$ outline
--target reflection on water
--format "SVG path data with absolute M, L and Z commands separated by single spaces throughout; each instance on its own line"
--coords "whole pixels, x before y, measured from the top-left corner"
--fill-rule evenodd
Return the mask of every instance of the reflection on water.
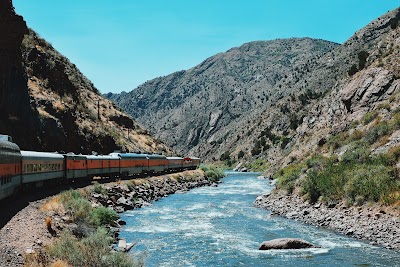
M 267 181 L 257 179 L 258 173 L 239 173 L 229 172 L 227 177 L 219 187 L 207 187 L 195 189 L 185 194 L 176 194 L 163 199 L 151 206 L 128 212 L 122 217 L 128 222 L 121 232 L 121 236 L 129 241 L 137 241 L 138 245 L 133 253 L 145 251 L 147 256 L 146 266 L 298 266 L 400 266 L 400 253 L 369 245 L 367 242 L 360 241 L 322 229 L 279 217 L 271 216 L 271 212 L 253 207 L 252 203 L 258 195 L 269 192 L 272 188 Z M 317 249 L 258 251 L 258 247 L 263 241 L 283 237 L 291 237 L 302 238 L 322 247 Z

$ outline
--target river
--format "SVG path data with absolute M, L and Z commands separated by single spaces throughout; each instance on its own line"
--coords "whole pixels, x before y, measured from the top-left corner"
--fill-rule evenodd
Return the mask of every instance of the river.
M 272 188 L 267 180 L 257 180 L 258 173 L 243 173 L 227 172 L 227 176 L 218 187 L 208 187 L 198 188 L 184 194 L 176 194 L 163 199 L 150 206 L 125 213 L 121 218 L 127 222 L 121 232 L 121 237 L 131 241 L 138 241 L 132 253 L 146 254 L 146 266 L 174 266 L 294 266 L 298 267 L 305 266 L 400 266 L 400 252 L 370 245 L 366 242 L 350 238 L 330 231 L 272 215 L 269 211 L 253 207 L 253 203 L 257 196 L 269 192 Z M 284 237 L 291 237 L 302 238 L 321 247 L 316 249 L 259 251 L 258 247 L 263 241 Z

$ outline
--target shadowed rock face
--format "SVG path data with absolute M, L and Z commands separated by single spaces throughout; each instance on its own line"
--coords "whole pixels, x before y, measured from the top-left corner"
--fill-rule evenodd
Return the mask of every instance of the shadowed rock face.
M 14 9 L 10 0 L 0 0 L 0 90 L 0 132 L 14 135 L 19 131 L 28 128 L 34 133 L 33 125 L 35 120 L 30 107 L 29 96 L 27 88 L 27 79 L 22 64 L 21 45 L 25 34 L 29 33 L 25 22 L 21 16 L 15 14 Z M 26 141 L 30 143 L 34 142 L 35 134 L 26 135 Z
M 24 35 L 28 33 L 28 29 L 25 22 L 22 17 L 15 14 L 11 1 L 5 0 L 0 0 L 0 71 L 0 111 L 3 113 L 7 111 L 18 114 L 21 101 L 24 101 L 24 104 L 29 103 L 29 99 L 26 88 L 26 78 L 24 74 L 21 62 L 22 57 L 20 48 Z
M 281 239 L 276 239 L 268 241 L 263 242 L 260 247 L 259 250 L 284 249 L 299 249 L 310 248 L 314 248 L 318 247 L 302 239 L 290 238 L 283 238 Z

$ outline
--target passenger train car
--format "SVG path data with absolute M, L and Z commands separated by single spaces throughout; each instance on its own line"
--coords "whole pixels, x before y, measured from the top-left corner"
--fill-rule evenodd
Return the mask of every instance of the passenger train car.
M 167 157 L 162 155 L 154 154 L 116 153 L 112 153 L 108 155 L 87 155 L 63 154 L 43 152 L 27 151 L 21 151 L 19 146 L 12 142 L 11 136 L 0 135 L 0 200 L 5 198 L 13 194 L 17 191 L 29 187 L 41 187 L 45 184 L 55 184 L 92 179 L 95 177 L 108 177 L 112 178 L 119 177 L 127 177 L 142 174 L 176 172 L 185 170 L 198 168 L 200 164 L 200 159 L 193 157 Z

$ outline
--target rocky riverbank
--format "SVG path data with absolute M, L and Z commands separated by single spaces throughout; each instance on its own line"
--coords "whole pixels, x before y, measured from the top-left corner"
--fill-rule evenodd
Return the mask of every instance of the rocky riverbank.
M 78 237 L 86 236 L 91 229 L 73 222 L 71 215 L 62 208 L 56 196 L 29 203 L 27 207 L 14 216 L 0 231 L 0 266 L 22 266 L 26 255 L 33 253 L 52 243 L 61 233 L 64 229 L 68 229 L 72 234 Z M 155 201 L 174 193 L 180 192 L 184 192 L 196 187 L 217 185 L 212 179 L 207 178 L 203 171 L 197 170 L 148 178 L 138 179 L 127 181 L 104 184 L 95 184 L 78 190 L 85 194 L 91 203 L 92 207 L 104 206 L 112 209 L 119 213 L 146 205 L 151 205 L 150 202 Z M 119 227 L 123 222 L 118 220 L 110 229 L 117 238 Z
M 399 212 L 391 208 L 374 204 L 355 207 L 356 206 L 349 207 L 344 203 L 330 203 L 326 204 L 322 203 L 311 204 L 302 200 L 297 194 L 287 195 L 283 191 L 275 190 L 268 194 L 257 198 L 255 202 L 255 206 L 269 210 L 274 214 L 320 227 L 324 227 L 355 238 L 367 240 L 372 244 L 381 246 L 392 249 L 400 249 L 400 216 Z

